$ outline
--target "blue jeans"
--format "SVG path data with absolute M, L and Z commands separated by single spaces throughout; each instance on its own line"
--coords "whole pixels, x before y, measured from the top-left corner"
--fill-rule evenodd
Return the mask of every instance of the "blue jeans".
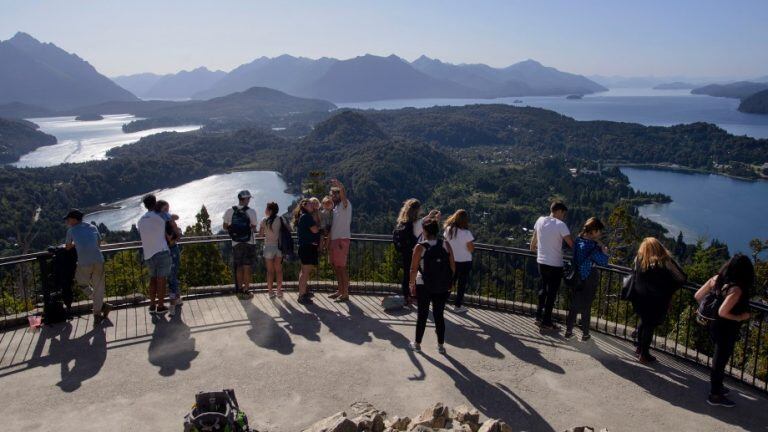
M 171 270 L 170 275 L 168 279 L 169 297 L 173 299 L 180 297 L 180 283 L 178 278 L 180 265 L 181 248 L 178 244 L 170 247 L 171 263 Z

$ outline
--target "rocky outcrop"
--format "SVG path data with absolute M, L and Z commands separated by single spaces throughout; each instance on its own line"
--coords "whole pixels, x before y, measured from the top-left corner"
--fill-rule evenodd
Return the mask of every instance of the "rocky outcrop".
M 464 405 L 460 405 L 452 409 L 439 402 L 433 405 L 414 418 L 394 416 L 388 418 L 386 412 L 377 409 L 367 402 L 356 402 L 350 406 L 349 412 L 340 412 L 317 422 L 302 432 L 448 432 L 513 432 L 513 427 L 498 419 L 488 419 L 481 423 L 479 410 Z M 586 426 L 570 428 L 566 432 L 596 432 L 593 428 Z M 599 432 L 608 432 L 606 428 Z

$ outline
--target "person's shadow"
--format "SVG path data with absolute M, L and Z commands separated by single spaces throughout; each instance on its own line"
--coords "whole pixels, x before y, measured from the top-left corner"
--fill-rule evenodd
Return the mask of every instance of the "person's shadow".
M 288 332 L 277 323 L 275 319 L 264 312 L 260 309 L 249 299 L 239 301 L 244 310 L 248 318 L 251 327 L 247 332 L 249 339 L 256 345 L 262 348 L 273 350 L 281 354 L 286 355 L 293 353 L 294 345 Z
M 107 354 L 107 345 L 104 324 L 74 339 L 70 339 L 73 328 L 72 324 L 68 322 L 54 331 L 55 336 L 50 339 L 49 355 L 44 359 L 40 360 L 41 364 L 60 364 L 61 374 L 61 380 L 56 384 L 63 392 L 73 392 L 79 389 L 84 381 L 94 377 L 98 374 L 105 363 Z
M 530 430 L 554 432 L 553 428 L 547 423 L 541 415 L 511 390 L 502 384 L 498 383 L 493 384 L 476 375 L 459 361 L 447 354 L 442 356 L 449 362 L 450 366 L 422 352 L 420 356 L 445 373 L 453 380 L 456 387 L 468 401 L 474 407 L 484 415 L 489 418 L 501 419 L 510 425 L 514 425 L 517 430 Z
M 318 342 L 321 340 L 319 334 L 321 326 L 321 322 L 315 314 L 304 312 L 296 308 L 291 303 L 280 301 L 275 303 L 275 306 L 278 310 L 281 318 L 286 324 L 286 328 L 290 334 L 301 336 L 310 341 Z
M 737 404 L 732 410 L 708 405 L 706 399 L 709 392 L 708 378 L 703 378 L 687 371 L 685 367 L 673 367 L 657 362 L 649 366 L 641 365 L 634 360 L 632 349 L 608 337 L 600 338 L 600 343 L 584 345 L 582 351 L 596 359 L 607 370 L 641 387 L 649 394 L 673 405 L 695 413 L 712 416 L 725 423 L 748 430 L 765 430 L 768 423 L 768 413 L 765 395 L 746 395 L 733 387 L 729 398 L 734 400 Z
M 180 306 L 178 312 L 168 320 L 163 316 L 153 317 L 154 329 L 148 349 L 148 359 L 151 364 L 159 367 L 159 375 L 164 376 L 171 376 L 179 370 L 188 370 L 191 366 L 192 361 L 200 354 L 195 348 L 195 339 L 191 337 L 191 330 L 181 318 Z

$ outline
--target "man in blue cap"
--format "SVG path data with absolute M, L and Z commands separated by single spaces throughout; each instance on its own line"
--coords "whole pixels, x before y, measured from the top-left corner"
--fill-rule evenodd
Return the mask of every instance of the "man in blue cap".
M 77 253 L 76 284 L 93 300 L 94 327 L 98 326 L 108 315 L 111 310 L 111 305 L 103 302 L 105 291 L 104 259 L 100 248 L 101 238 L 99 231 L 96 227 L 83 221 L 84 214 L 79 209 L 71 209 L 65 218 L 68 229 L 66 235 L 65 247 L 68 249 L 75 248 Z

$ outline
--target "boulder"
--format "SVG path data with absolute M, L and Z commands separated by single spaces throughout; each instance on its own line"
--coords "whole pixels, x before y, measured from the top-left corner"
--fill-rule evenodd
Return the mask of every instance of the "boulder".
M 502 421 L 497 419 L 488 419 L 482 424 L 478 430 L 478 432 L 512 432 L 512 428 L 508 425 Z
M 395 416 L 390 419 L 386 420 L 385 423 L 386 428 L 398 431 L 406 431 L 412 420 L 408 417 L 403 417 Z
M 469 426 L 470 430 L 474 432 L 478 430 L 480 425 L 480 414 L 478 410 L 464 405 L 460 405 L 451 410 L 450 417 L 454 420 L 454 424 L 465 425 Z
M 358 427 L 358 432 L 383 432 L 386 427 L 384 420 L 386 416 L 386 413 L 377 409 L 371 404 L 367 402 L 355 402 L 350 407 L 350 412 L 349 416 L 354 418 L 352 420 Z
M 302 432 L 358 432 L 358 425 L 348 418 L 346 416 L 346 412 L 340 412 L 315 423 L 311 426 Z
M 567 430 L 564 432 L 595 432 L 594 428 L 587 426 L 577 426 L 579 427 L 574 427 Z
M 413 419 L 408 429 L 412 431 L 417 427 L 420 426 L 437 429 L 444 428 L 450 418 L 450 409 L 441 403 L 436 403 L 435 405 L 427 409 L 418 416 Z

